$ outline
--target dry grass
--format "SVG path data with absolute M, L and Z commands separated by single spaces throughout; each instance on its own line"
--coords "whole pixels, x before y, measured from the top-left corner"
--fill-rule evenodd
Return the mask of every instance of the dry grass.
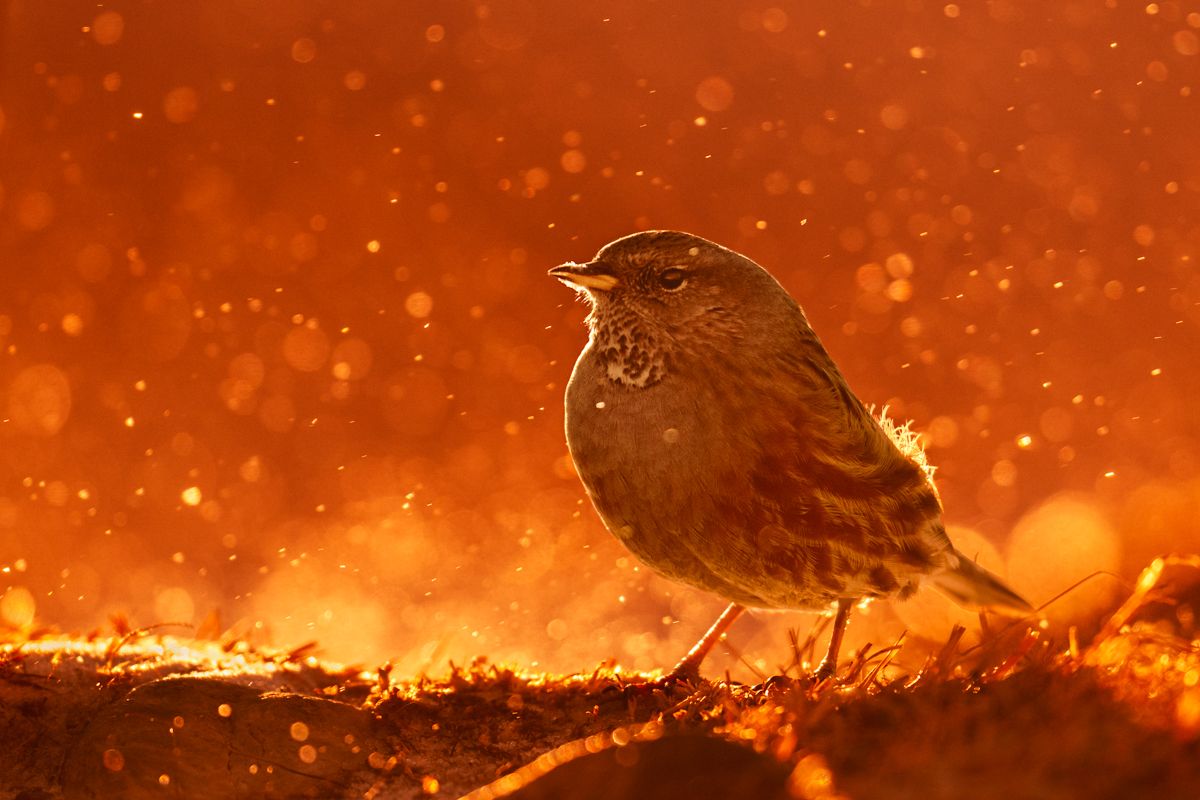
M 901 670 L 893 659 L 904 643 L 851 654 L 835 680 L 816 685 L 803 674 L 817 635 L 795 639 L 790 675 L 755 686 L 718 681 L 671 688 L 606 667 L 587 675 L 548 676 L 477 662 L 438 680 L 393 681 L 387 669 L 366 672 L 324 664 L 301 653 L 263 653 L 239 646 L 124 635 L 86 640 L 12 635 L 0 650 L 0 748 L 11 757 L 0 763 L 0 794 L 31 797 L 151 797 L 168 785 L 187 797 L 416 797 L 432 793 L 480 797 L 702 797 L 750 791 L 756 796 L 827 798 L 1190 797 L 1200 796 L 1200 647 L 1192 627 L 1200 564 L 1195 558 L 1155 562 L 1132 597 L 1087 648 L 1046 638 L 1038 629 L 1015 625 L 991 631 L 976 648 L 963 648 L 956 633 L 914 673 Z

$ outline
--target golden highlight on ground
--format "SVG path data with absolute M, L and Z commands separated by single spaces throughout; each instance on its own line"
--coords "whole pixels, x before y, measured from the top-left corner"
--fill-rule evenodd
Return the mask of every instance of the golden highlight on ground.
M 966 645 L 960 627 L 915 669 L 903 668 L 905 643 L 863 647 L 843 661 L 835 679 L 816 684 L 810 676 L 822 626 L 795 640 L 794 662 L 772 681 L 757 685 L 710 679 L 668 693 L 642 675 L 608 663 L 587 674 L 558 675 L 477 661 L 433 677 L 394 679 L 389 666 L 367 671 L 324 663 L 310 655 L 253 649 L 238 641 L 187 641 L 143 631 L 82 639 L 47 635 L 8 639 L 0 649 L 0 747 L 21 757 L 0 765 L 0 782 L 14 790 L 64 798 L 149 797 L 166 785 L 190 798 L 277 797 L 412 798 L 434 795 L 472 798 L 609 798 L 741 796 L 776 798 L 907 797 L 948 792 L 990 798 L 1038 796 L 1192 796 L 1200 787 L 1195 749 L 1200 739 L 1200 642 L 1190 612 L 1200 601 L 1200 557 L 1159 558 L 1143 574 L 1134 591 L 1091 642 L 1053 640 L 1038 629 L 1016 624 L 989 629 L 978 644 Z
M 686 796 L 870 797 L 969 786 L 969 796 L 1193 796 L 1200 700 L 1186 563 L 1160 556 L 1200 551 L 1200 31 L 1196 3 L 895 0 L 610 0 L 602 4 L 528 1 L 5 2 L 0 28 L 0 792 L 29 799 L 194 796 L 459 796 L 472 791 L 561 798 L 580 786 L 635 792 L 644 780 L 679 778 Z M 658 695 L 635 687 L 692 645 L 724 604 L 714 595 L 658 577 L 602 528 L 564 443 L 564 388 L 586 335 L 587 308 L 545 273 L 626 233 L 685 229 L 751 257 L 795 297 L 855 395 L 910 431 L 891 431 L 903 451 L 932 465 L 949 535 L 965 556 L 998 576 L 1043 616 L 1033 631 L 960 609 L 931 593 L 855 607 L 836 682 L 819 688 L 802 680 L 829 636 L 817 614 L 747 613 L 712 653 L 693 692 Z M 673 424 L 653 441 L 687 441 Z

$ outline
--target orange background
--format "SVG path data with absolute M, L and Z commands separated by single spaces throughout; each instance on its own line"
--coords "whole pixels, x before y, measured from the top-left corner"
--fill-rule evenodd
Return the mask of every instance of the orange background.
M 641 227 L 683 228 L 745 252 L 773 271 L 799 300 L 859 395 L 923 431 L 955 536 L 1039 604 L 1097 568 L 1131 577 L 1155 554 L 1200 545 L 1200 146 L 1200 7 L 1193 3 L 671 2 L 133 2 L 8 2 L 0 46 L 0 624 L 88 630 L 123 612 L 136 625 L 181 621 L 287 647 L 318 639 L 330 657 L 369 663 L 391 657 L 408 673 L 481 654 L 551 669 L 588 669 L 605 656 L 642 669 L 672 663 L 722 603 L 649 575 L 600 527 L 571 471 L 562 436 L 561 392 L 582 341 L 584 308 L 543 271 Z M 955 613 L 927 597 L 896 611 L 877 605 L 852 628 L 850 644 L 893 639 L 903 627 L 940 637 Z M 784 628 L 807 629 L 812 617 L 787 613 L 739 623 L 730 640 L 766 672 L 789 659 Z M 1055 623 L 1088 621 L 1123 589 L 1103 576 L 1050 608 Z

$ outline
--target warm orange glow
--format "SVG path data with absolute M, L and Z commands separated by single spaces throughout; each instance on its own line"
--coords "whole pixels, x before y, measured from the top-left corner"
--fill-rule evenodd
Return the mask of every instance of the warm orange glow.
M 0 619 L 5 625 L 18 629 L 29 628 L 34 621 L 36 609 L 36 602 L 32 594 L 26 587 L 16 586 L 9 589 L 0 597 Z
M 1062 495 L 1053 498 L 1024 516 L 1015 527 L 1009 544 L 1008 575 L 1014 587 L 1038 604 L 1097 571 L 1117 571 L 1121 562 L 1121 544 L 1113 527 L 1098 508 L 1078 496 Z M 1056 601 L 1044 611 L 1054 621 L 1079 621 L 1107 608 L 1122 590 L 1112 578 L 1102 575 L 1088 581 Z
M 114 614 L 136 625 L 214 620 L 204 632 L 293 647 L 314 640 L 339 660 L 392 659 L 398 673 L 437 669 L 479 654 L 553 670 L 577 670 L 612 656 L 626 669 L 661 667 L 705 629 L 721 601 L 653 575 L 600 526 L 562 440 L 562 391 L 583 341 L 586 308 L 544 271 L 641 227 L 688 229 L 753 256 L 793 293 L 861 399 L 912 425 L 908 443 L 925 447 L 949 522 L 964 546 L 1040 603 L 1095 569 L 1127 578 L 1162 551 L 1200 549 L 1200 415 L 1198 239 L 1195 66 L 1200 54 L 1200 15 L 1162 3 L 1094 3 L 1059 20 L 994 3 L 740 4 L 710 15 L 552 3 L 326 4 L 303 1 L 213 8 L 99 7 L 65 17 L 51 4 L 26 3 L 4 30 L 0 149 L 0 628 L 107 629 Z M 953 623 L 978 623 L 921 595 L 896 609 L 877 602 L 851 626 L 848 643 L 894 641 L 903 628 L 935 640 Z M 813 616 L 780 613 L 733 629 L 730 640 L 757 670 L 788 660 L 787 628 L 809 629 Z M 1053 624 L 1086 621 L 1110 600 L 1111 578 L 1096 578 L 1047 609 Z M 749 668 L 719 650 L 710 669 L 749 679 Z

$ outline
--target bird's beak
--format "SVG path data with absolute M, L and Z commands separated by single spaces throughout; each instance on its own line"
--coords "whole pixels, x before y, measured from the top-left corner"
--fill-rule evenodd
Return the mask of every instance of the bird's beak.
M 609 291 L 617 285 L 619 279 L 610 272 L 606 266 L 598 262 L 579 264 L 569 262 L 553 268 L 548 271 L 549 275 L 558 279 L 564 283 L 578 289 Z

